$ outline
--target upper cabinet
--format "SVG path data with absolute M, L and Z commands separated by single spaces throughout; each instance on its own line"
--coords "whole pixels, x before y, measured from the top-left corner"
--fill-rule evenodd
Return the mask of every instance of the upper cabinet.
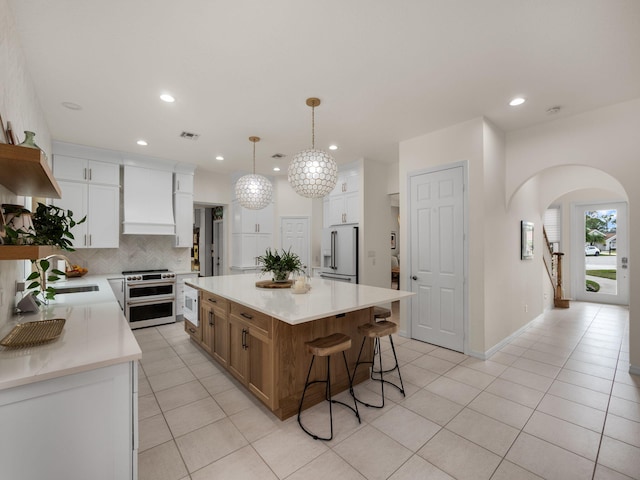
M 31 148 L 5 144 L 0 144 L 0 183 L 17 195 L 34 196 L 54 198 L 60 198 L 61 192 L 48 164 L 45 154 L 40 150 Z
M 325 227 L 334 225 L 351 224 L 356 224 L 360 222 L 360 187 L 361 175 L 358 168 L 355 167 L 342 170 L 339 173 L 338 180 L 334 189 L 323 201 L 323 212 L 324 216 L 323 223 Z
M 119 244 L 119 233 L 120 191 L 119 187 L 120 171 L 120 164 L 104 162 L 60 155 L 54 155 L 54 173 L 59 181 L 63 196 L 58 200 L 54 200 L 53 204 L 66 210 L 71 210 L 74 214 L 74 219 L 78 220 L 86 215 L 87 219 L 84 223 L 74 226 L 72 230 L 74 237 L 72 244 L 74 248 L 117 248 Z
M 193 200 L 193 173 L 174 173 L 174 211 L 176 230 L 174 247 L 179 248 L 185 247 L 193 248 L 193 225 L 194 221 Z
M 174 193 L 183 193 L 194 194 L 194 177 L 193 173 L 174 173 Z
M 56 179 L 89 183 L 119 186 L 120 182 L 120 165 L 116 163 L 112 163 L 71 157 L 62 155 L 54 155 L 54 174 Z
M 245 233 L 260 233 L 269 234 L 273 233 L 274 219 L 274 209 L 273 204 L 269 204 L 265 208 L 258 210 L 253 210 L 242 207 L 238 201 L 234 199 L 233 204 L 233 216 L 232 233 L 236 234 Z

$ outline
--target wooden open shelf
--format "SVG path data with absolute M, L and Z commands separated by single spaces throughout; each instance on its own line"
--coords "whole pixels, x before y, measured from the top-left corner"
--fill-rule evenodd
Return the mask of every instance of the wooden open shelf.
M 40 150 L 16 145 L 0 144 L 0 183 L 17 195 L 34 196 L 61 199 L 61 191 L 47 162 L 46 155 Z
M 17 260 L 30 259 L 30 260 L 42 258 L 60 251 L 59 248 L 52 246 L 19 245 L 0 245 L 0 260 Z

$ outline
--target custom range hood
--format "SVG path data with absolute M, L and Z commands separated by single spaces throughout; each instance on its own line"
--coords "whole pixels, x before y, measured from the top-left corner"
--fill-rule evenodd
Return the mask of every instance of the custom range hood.
M 173 175 L 172 170 L 163 170 L 162 166 L 154 167 L 136 164 L 129 164 L 125 161 L 123 176 L 123 197 L 124 211 L 123 234 L 154 235 L 175 235 L 175 225 L 173 209 Z

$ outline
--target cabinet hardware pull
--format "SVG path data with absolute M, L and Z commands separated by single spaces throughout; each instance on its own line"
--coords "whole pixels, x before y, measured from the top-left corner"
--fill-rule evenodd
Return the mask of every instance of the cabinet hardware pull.
M 254 317 L 252 315 L 242 312 L 240 315 L 245 318 L 250 320 Z
M 93 245 L 92 244 L 92 238 L 90 233 L 88 237 L 89 239 L 89 246 Z
M 212 298 L 208 298 L 208 301 L 212 303 L 217 303 L 217 300 L 216 300 Z
M 196 330 L 195 329 L 190 327 L 189 329 L 190 333 L 195 334 L 196 332 Z
M 246 335 L 247 331 L 248 330 L 244 329 L 242 331 L 242 347 L 245 351 L 247 349 L 246 340 Z
M 180 182 L 178 179 L 177 184 L 177 191 L 180 191 Z
M 86 180 L 87 180 L 87 168 L 84 168 L 83 171 L 83 179 Z
M 93 169 L 89 168 L 89 178 L 88 178 L 91 182 L 92 178 L 92 170 Z
M 87 236 L 85 233 L 84 238 L 84 245 L 87 246 Z
M 214 326 L 213 313 L 214 312 L 209 311 L 209 324 L 210 326 Z

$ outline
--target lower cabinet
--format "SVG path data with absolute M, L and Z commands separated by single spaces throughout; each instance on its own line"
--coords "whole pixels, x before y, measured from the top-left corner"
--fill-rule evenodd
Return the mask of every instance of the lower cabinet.
M 201 292 L 200 305 L 200 321 L 202 332 L 202 337 L 201 344 L 204 349 L 221 364 L 226 367 L 227 366 L 228 334 L 228 324 L 229 302 L 224 298 L 205 292 Z
M 27 480 L 54 479 L 137 480 L 138 438 L 137 397 L 138 393 L 137 362 L 128 362 L 3 390 L 0 394 L 0 422 L 3 438 L 0 453 L 1 478 Z
M 272 327 L 273 319 L 266 315 L 238 304 L 232 303 L 229 318 L 229 346 L 228 369 L 240 381 L 256 396 L 270 408 L 274 408 L 274 351 L 272 337 Z
M 184 318 L 184 328 L 187 334 L 189 334 L 193 340 L 200 344 L 202 343 L 202 333 L 201 328 L 202 322 L 201 318 L 197 326 L 192 323 L 188 320 Z

